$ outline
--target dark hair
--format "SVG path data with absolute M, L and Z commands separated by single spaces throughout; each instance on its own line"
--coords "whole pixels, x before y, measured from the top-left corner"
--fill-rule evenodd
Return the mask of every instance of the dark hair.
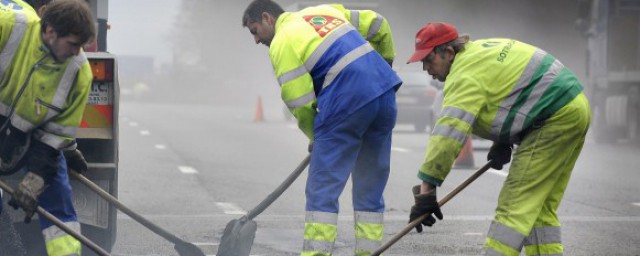
M 33 7 L 33 9 L 37 11 L 39 8 L 50 3 L 53 0 L 23 0 L 27 3 Z
M 284 11 L 281 6 L 271 0 L 255 0 L 249 4 L 243 15 L 242 22 L 243 27 L 246 27 L 249 23 L 258 22 L 262 21 L 262 13 L 265 12 L 269 13 L 277 19 Z
M 41 20 L 41 30 L 43 33 L 48 25 L 52 27 L 59 37 L 65 37 L 70 35 L 74 35 L 78 36 L 83 44 L 88 42 L 95 37 L 96 30 L 95 28 L 93 15 L 85 1 L 81 0 L 55 0 L 48 4 Z
M 451 46 L 454 50 L 454 54 L 456 54 L 461 51 L 464 50 L 464 46 L 469 40 L 469 36 L 467 35 L 463 35 L 459 37 L 458 38 L 443 44 L 436 46 L 433 51 L 440 54 L 441 56 L 445 52 L 447 47 Z

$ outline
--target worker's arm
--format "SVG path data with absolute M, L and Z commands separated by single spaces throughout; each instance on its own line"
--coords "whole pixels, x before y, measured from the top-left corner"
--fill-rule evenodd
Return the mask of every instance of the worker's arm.
M 393 38 L 390 26 L 386 18 L 381 15 L 380 14 L 370 10 L 350 10 L 346 9 L 340 4 L 333 4 L 331 6 L 343 12 L 349 21 L 358 31 L 373 47 L 387 62 L 391 64 L 396 55 Z
M 442 111 L 440 117 L 437 121 L 430 136 L 424 161 L 419 170 L 418 176 L 423 182 L 432 184 L 437 186 L 441 185 L 444 180 L 450 171 L 454 162 L 471 133 L 474 122 L 480 110 L 486 103 L 486 96 L 476 81 L 471 77 L 459 77 L 454 80 L 447 80 L 444 89 L 444 96 Z M 428 190 L 427 184 L 423 184 L 422 189 L 424 191 Z
M 314 119 L 317 113 L 316 108 L 316 98 L 314 90 L 312 78 L 304 66 L 300 51 L 291 44 L 295 44 L 295 40 L 292 39 L 287 41 L 274 39 L 270 47 L 269 52 L 276 76 L 281 87 L 281 97 L 289 110 L 297 120 L 299 129 L 312 141 L 314 137 L 313 133 Z

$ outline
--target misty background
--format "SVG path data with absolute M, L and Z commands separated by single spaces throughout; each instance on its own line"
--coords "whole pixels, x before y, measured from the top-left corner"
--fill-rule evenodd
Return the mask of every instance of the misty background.
M 279 91 L 268 56 L 268 49 L 262 45 L 256 45 L 247 29 L 241 26 L 241 17 L 250 0 L 157 0 L 153 1 L 133 0 L 112 0 L 109 4 L 108 50 L 119 57 L 122 99 L 133 98 L 137 100 L 169 102 L 185 102 L 203 104 L 230 104 L 247 107 L 248 111 L 253 111 L 258 96 L 262 98 L 269 119 L 269 110 L 281 114 Z M 372 9 L 386 17 L 391 25 L 397 52 L 394 68 L 398 70 L 420 70 L 421 64 L 406 65 L 406 61 L 414 49 L 414 37 L 416 32 L 428 22 L 439 21 L 449 22 L 458 28 L 460 34 L 468 34 L 473 39 L 494 37 L 513 38 L 539 47 L 551 53 L 577 74 L 585 84 L 586 54 L 587 41 L 576 28 L 575 23 L 579 13 L 578 1 L 529 0 L 523 1 L 489 0 L 482 1 L 404 0 L 387 1 L 383 0 L 357 1 L 338 1 L 350 9 Z M 307 6 L 337 1 L 304 1 L 281 0 L 277 2 L 287 10 L 295 10 Z

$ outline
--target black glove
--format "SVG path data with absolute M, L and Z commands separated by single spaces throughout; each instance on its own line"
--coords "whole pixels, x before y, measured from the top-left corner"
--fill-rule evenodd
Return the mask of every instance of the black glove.
M 73 149 L 75 150 L 63 151 L 63 152 L 66 159 L 67 167 L 81 174 L 85 173 L 88 169 L 88 165 L 82 153 L 77 149 Z
M 487 160 L 493 160 L 490 167 L 497 170 L 502 170 L 504 164 L 510 163 L 512 151 L 511 145 L 507 144 L 498 143 L 494 143 L 491 148 L 487 156 Z
M 45 187 L 44 179 L 40 176 L 32 172 L 27 172 L 27 173 L 18 186 L 15 190 L 11 200 L 7 203 L 15 209 L 22 208 L 25 213 L 25 217 L 24 222 L 29 223 L 32 217 L 36 211 L 38 206 L 38 196 L 44 191 Z
M 423 231 L 423 225 L 431 227 L 436 221 L 433 215 L 440 220 L 444 218 L 436 199 L 436 190 L 435 188 L 429 193 L 420 194 L 420 185 L 417 185 L 412 188 L 415 200 L 415 205 L 411 209 L 409 223 L 425 214 L 430 214 L 421 223 L 415 226 L 417 232 L 420 233 Z

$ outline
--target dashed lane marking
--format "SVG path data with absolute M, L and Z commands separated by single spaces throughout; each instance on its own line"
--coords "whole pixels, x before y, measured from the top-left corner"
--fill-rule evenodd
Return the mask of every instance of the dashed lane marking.
M 144 136 L 149 135 L 150 135 L 150 131 L 146 130 L 141 130 L 139 133 Z
M 216 205 L 223 210 L 225 214 L 246 214 L 246 211 L 243 210 L 238 206 L 232 203 L 224 202 L 216 202 Z
M 640 203 L 632 203 L 632 205 L 637 206 L 639 206 L 640 208 Z
M 182 173 L 187 174 L 197 174 L 198 172 L 197 170 L 192 167 L 188 166 L 178 166 L 178 168 Z
M 162 144 L 156 144 L 154 147 L 157 149 L 163 150 L 166 149 L 166 146 Z
M 129 125 L 133 127 L 137 127 L 138 125 L 138 123 L 136 122 L 131 121 L 130 123 L 129 121 Z
M 491 169 L 492 170 L 488 170 L 488 172 L 494 174 L 504 177 L 505 177 L 509 174 L 507 172 Z
M 403 148 L 397 147 L 391 147 L 392 152 L 393 151 L 402 152 L 411 152 L 411 150 Z

